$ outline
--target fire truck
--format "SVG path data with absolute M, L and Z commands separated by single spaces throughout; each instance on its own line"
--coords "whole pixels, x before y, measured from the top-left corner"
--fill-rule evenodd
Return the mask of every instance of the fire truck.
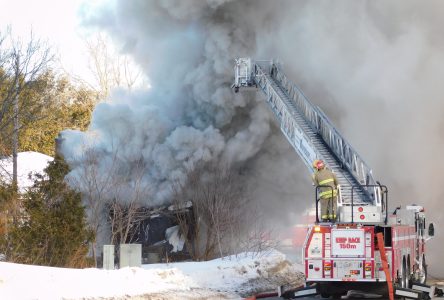
M 324 297 L 344 295 L 350 289 L 366 290 L 379 288 L 385 290 L 387 286 L 387 278 L 383 268 L 380 252 L 382 247 L 387 257 L 389 275 L 400 293 L 411 288 L 415 284 L 425 285 L 427 277 L 427 270 L 425 244 L 428 238 L 433 235 L 433 224 L 426 233 L 426 221 L 423 207 L 414 205 L 396 209 L 386 220 L 378 224 L 365 223 L 365 211 L 363 206 L 358 205 L 352 209 L 357 221 L 339 220 L 333 224 L 324 224 L 320 223 L 310 226 L 303 249 L 303 257 L 305 265 L 306 283 L 317 283 L 317 291 Z M 382 233 L 383 239 L 381 245 L 376 238 L 377 233 Z
M 434 234 L 433 222 L 426 230 L 426 220 L 423 206 L 414 205 L 388 210 L 388 188 L 375 180 L 371 169 L 352 146 L 346 141 L 323 111 L 306 97 L 299 88 L 288 79 L 277 62 L 254 60 L 250 58 L 237 58 L 235 62 L 235 81 L 232 87 L 236 93 L 242 90 L 261 90 L 265 95 L 266 102 L 274 114 L 282 132 L 307 167 L 310 173 L 314 172 L 311 164 L 317 159 L 322 159 L 328 168 L 336 174 L 338 180 L 337 195 L 337 218 L 331 222 L 319 222 L 319 187 L 315 188 L 316 221 L 309 226 L 302 250 L 303 263 L 305 268 L 306 286 L 303 290 L 287 293 L 287 297 L 295 297 L 318 293 L 323 297 L 339 297 L 353 289 L 362 290 L 379 289 L 390 292 L 393 288 L 398 296 L 420 298 L 422 292 L 430 292 L 425 284 L 427 279 L 427 269 L 425 244 Z

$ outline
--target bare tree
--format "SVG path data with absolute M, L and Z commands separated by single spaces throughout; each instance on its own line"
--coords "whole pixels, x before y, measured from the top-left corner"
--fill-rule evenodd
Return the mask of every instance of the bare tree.
M 269 219 L 261 213 L 260 213 L 258 208 L 253 204 L 249 205 L 249 209 L 244 211 L 241 217 L 243 221 L 242 223 L 233 223 L 230 227 L 230 236 L 232 253 L 238 254 L 239 253 L 245 253 L 254 257 L 258 255 L 261 255 L 272 249 L 278 248 L 279 242 L 274 233 L 274 228 L 264 220 Z
M 14 106 L 17 105 L 19 96 L 30 87 L 36 84 L 38 78 L 49 70 L 50 63 L 55 59 L 49 46 L 41 40 L 36 38 L 31 31 L 29 39 L 25 42 L 22 39 L 14 37 L 9 29 L 5 35 L 0 35 L 0 84 L 2 88 L 0 114 L 0 131 L 4 130 L 6 127 L 12 123 L 18 112 L 11 114 Z M 31 108 L 25 106 L 25 103 L 20 103 L 19 110 L 22 118 L 30 118 L 35 117 L 35 111 L 43 107 L 45 103 L 43 98 Z
M 39 78 L 44 75 L 48 71 L 50 64 L 53 60 L 53 55 L 50 48 L 41 40 L 36 38 L 31 31 L 29 38 L 26 41 L 20 38 L 13 36 L 11 28 L 7 28 L 6 32 L 0 32 L 0 145 L 1 155 L 8 155 L 12 153 L 13 162 L 12 179 L 13 194 L 11 198 L 10 212 L 15 222 L 19 203 L 18 199 L 17 174 L 17 160 L 19 145 L 19 132 L 21 128 L 27 124 L 31 124 L 37 118 L 42 117 L 39 113 L 46 104 L 46 99 L 43 95 L 40 99 L 33 98 L 31 102 L 26 96 L 39 82 Z
M 146 218 L 145 212 L 142 206 L 143 201 L 146 199 L 150 191 L 150 185 L 143 179 L 147 171 L 144 161 L 140 160 L 134 165 L 133 165 L 126 175 L 119 175 L 119 181 L 122 184 L 115 184 L 113 193 L 115 196 L 110 204 L 110 211 L 109 220 L 111 228 L 111 243 L 114 244 L 125 243 L 132 240 L 140 222 Z
M 187 179 L 183 182 L 178 182 L 173 186 L 174 202 L 176 209 L 176 218 L 182 234 L 185 238 L 185 244 L 194 260 L 208 260 L 217 256 L 221 257 L 244 249 L 243 245 L 253 241 L 251 233 L 255 222 L 260 220 L 251 218 L 254 206 L 251 198 L 247 196 L 241 175 L 237 169 L 215 162 L 201 164 L 187 174 Z M 187 207 L 192 207 L 192 212 L 188 214 L 184 212 Z
M 116 244 L 125 243 L 132 240 L 137 231 L 137 227 L 146 216 L 141 204 L 143 203 L 150 191 L 150 185 L 145 179 L 147 168 L 142 159 L 131 164 L 121 164 L 118 159 L 119 147 L 115 146 L 112 151 L 109 159 L 104 158 L 102 154 L 92 149 L 85 150 L 81 158 L 77 163 L 76 173 L 72 176 L 69 176 L 70 184 L 82 193 L 83 201 L 86 207 L 89 225 L 95 234 L 96 238 L 91 247 L 94 258 L 97 266 L 98 248 L 98 243 L 97 238 L 102 238 L 101 242 Z M 104 160 L 108 161 L 105 163 L 100 163 Z M 110 232 L 104 230 L 106 229 L 110 230 Z
M 92 243 L 92 254 L 94 258 L 95 265 L 97 266 L 97 256 L 98 252 L 97 245 L 97 239 L 102 233 L 103 225 L 106 224 L 106 214 L 107 203 L 109 202 L 111 191 L 116 183 L 114 173 L 116 167 L 116 153 L 113 157 L 112 162 L 104 167 L 104 166 L 100 164 L 100 154 L 92 150 L 86 150 L 79 161 L 81 165 L 77 168 L 78 172 L 75 177 L 73 176 L 69 177 L 70 185 L 74 187 L 82 193 L 83 202 L 85 203 L 90 229 L 95 233 L 95 239 Z
M 142 73 L 136 66 L 128 55 L 120 54 L 115 51 L 111 45 L 110 39 L 102 33 L 100 33 L 95 36 L 85 41 L 86 46 L 90 57 L 90 69 L 96 81 L 102 98 L 106 98 L 109 94 L 112 88 L 119 87 L 123 87 L 131 90 L 140 79 L 141 81 Z

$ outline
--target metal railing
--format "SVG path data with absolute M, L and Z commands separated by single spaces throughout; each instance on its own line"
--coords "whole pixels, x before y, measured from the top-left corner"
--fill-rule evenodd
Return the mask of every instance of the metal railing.
M 325 154 L 321 154 L 318 143 L 322 140 L 328 150 L 337 162 L 336 167 L 342 170 L 337 170 L 347 176 L 348 186 L 361 185 L 361 196 L 377 204 L 381 203 L 380 195 L 373 186 L 376 184 L 370 168 L 349 143 L 343 138 L 320 108 L 312 104 L 297 86 L 289 80 L 278 65 L 269 60 L 263 61 L 255 61 L 250 58 L 240 58 L 236 59 L 234 88 L 236 92 L 242 87 L 249 87 L 253 86 L 260 87 L 266 96 L 266 100 L 280 123 L 282 132 L 303 160 L 308 169 L 313 173 L 312 163 L 315 159 L 322 158 Z M 303 132 L 296 118 L 302 118 L 307 125 L 319 137 L 314 140 L 310 136 Z M 282 91 L 286 95 L 279 95 Z
M 358 153 L 335 128 L 332 123 L 322 110 L 311 102 L 296 85 L 291 82 L 276 64 L 271 64 L 269 74 L 285 91 L 290 98 L 294 103 L 308 124 L 322 139 L 336 157 L 342 168 L 348 170 L 350 174 L 357 182 L 363 186 L 367 196 L 374 195 L 377 197 L 378 193 L 371 187 L 377 185 L 371 169 Z M 381 201 L 377 198 L 372 198 L 376 204 Z M 259 64 L 255 68 L 262 68 Z
M 364 187 L 369 188 L 374 188 L 380 195 L 382 211 L 385 212 L 384 224 L 387 224 L 388 220 L 388 188 L 384 185 L 376 184 L 378 185 L 369 185 Z M 324 185 L 320 185 L 315 188 L 316 217 L 316 223 L 319 223 L 319 202 L 322 200 L 319 196 L 319 192 L 320 188 L 326 188 L 331 189 L 333 195 L 334 188 L 330 186 Z M 362 186 L 352 186 L 352 194 L 350 206 L 351 219 L 351 223 L 354 223 L 354 199 L 353 195 L 356 189 L 362 188 Z M 333 210 L 334 206 L 333 201 L 337 201 L 339 202 L 341 198 L 340 193 L 340 188 L 337 188 L 338 193 L 337 196 L 333 196 L 328 203 L 328 207 L 329 215 Z M 337 212 L 338 206 L 334 214 L 339 218 L 338 210 Z M 330 220 L 333 222 L 337 222 L 337 218 L 336 220 Z
M 371 168 L 369 167 L 357 152 L 342 136 L 336 129 L 326 115 L 322 111 L 321 109 L 310 102 L 298 87 L 288 80 L 284 73 L 273 63 L 272 70 L 270 73 L 275 80 L 280 83 L 281 86 L 287 93 L 297 106 L 299 111 L 305 118 L 308 123 L 322 138 L 343 165 L 343 167 L 346 167 L 359 183 L 363 185 L 370 185 L 377 184 L 373 177 Z
M 388 220 L 388 188 L 384 185 L 378 184 L 374 184 L 376 185 L 367 185 L 363 187 L 368 189 L 372 188 L 376 193 L 380 195 L 373 198 L 377 199 L 381 202 L 375 204 L 382 207 L 381 208 L 382 212 L 385 212 L 384 224 L 387 224 Z M 354 221 L 354 215 L 353 211 L 354 205 L 354 192 L 356 188 L 361 188 L 362 186 L 356 187 L 358 186 L 352 186 L 351 207 L 351 218 L 352 224 Z
M 254 80 L 255 84 L 263 91 L 266 96 L 266 101 L 279 121 L 282 131 L 290 143 L 302 159 L 310 172 L 313 172 L 312 167 L 312 163 L 315 159 L 320 157 L 320 153 L 306 134 L 302 132 L 298 133 L 299 126 L 295 120 L 292 111 L 284 101 L 282 97 L 278 94 L 277 90 L 272 87 L 272 79 L 268 76 L 270 68 L 267 72 L 265 67 L 256 63 L 253 68 Z

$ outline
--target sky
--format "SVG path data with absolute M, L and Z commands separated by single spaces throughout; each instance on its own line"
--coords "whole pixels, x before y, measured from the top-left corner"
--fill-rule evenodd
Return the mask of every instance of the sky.
M 85 51 L 84 39 L 88 33 L 81 27 L 79 15 L 82 4 L 85 0 L 70 0 L 66 1 L 48 0 L 41 0 L 37 1 L 27 0 L 0 0 L 0 4 L 2 8 L 0 11 L 0 30 L 3 30 L 10 25 L 15 36 L 27 38 L 32 30 L 34 35 L 44 41 L 47 41 L 49 46 L 54 49 L 60 58 L 63 70 L 73 75 L 82 77 L 86 80 L 92 80 L 90 72 L 88 68 L 88 58 Z M 97 0 L 88 1 L 89 5 L 93 5 L 102 1 Z
M 85 299 L 99 298 L 104 299 L 126 299 L 130 296 L 144 295 L 143 299 L 149 298 L 178 300 L 183 299 L 242 299 L 259 291 L 276 290 L 277 286 L 283 282 L 291 282 L 298 286 L 302 283 L 301 266 L 290 264 L 282 253 L 275 251 L 258 253 L 246 253 L 205 262 L 192 262 L 161 264 L 151 264 L 140 267 L 128 267 L 116 270 L 55 268 L 38 266 L 24 265 L 0 262 L 0 300 L 32 300 Z
M 18 185 L 20 190 L 23 191 L 33 186 L 34 182 L 32 174 L 43 174 L 46 167 L 49 162 L 53 160 L 53 158 L 44 154 L 30 151 L 26 152 L 22 152 L 18 153 L 17 162 L 18 160 L 18 166 L 17 170 L 18 174 Z M 11 182 L 12 178 L 13 165 L 12 162 L 12 157 L 8 157 L 6 158 L 0 159 L 0 176 L 7 181 Z

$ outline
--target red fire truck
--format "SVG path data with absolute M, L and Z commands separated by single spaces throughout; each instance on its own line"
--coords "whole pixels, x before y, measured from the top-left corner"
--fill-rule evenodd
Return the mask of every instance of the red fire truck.
M 316 200 L 316 221 L 314 225 L 310 226 L 303 246 L 303 258 L 307 285 L 316 284 L 316 291 L 323 296 L 339 296 L 351 289 L 364 289 L 373 288 L 382 283 L 385 288 L 391 290 L 394 285 L 399 295 L 414 298 L 413 292 L 408 295 L 402 293 L 413 284 L 420 290 L 427 277 L 427 268 L 425 250 L 425 241 L 433 235 L 433 223 L 426 233 L 426 222 L 423 208 L 415 205 L 397 209 L 389 214 L 387 194 L 387 188 L 374 179 L 372 170 L 355 150 L 333 125 L 333 123 L 320 108 L 309 101 L 299 88 L 289 80 L 282 70 L 281 65 L 273 61 L 256 61 L 250 58 L 237 58 L 235 62 L 235 81 L 232 86 L 235 92 L 260 89 L 264 93 L 266 102 L 276 118 L 282 132 L 311 173 L 314 172 L 312 163 L 319 159 L 323 160 L 326 166 L 336 174 L 338 186 L 334 188 L 329 186 L 316 187 L 316 199 L 320 188 L 330 188 L 337 201 L 336 219 L 320 224 L 318 216 L 318 200 Z M 311 292 L 308 285 L 306 290 L 286 295 L 292 297 L 306 295 Z M 389 284 L 393 278 L 393 285 Z
M 345 294 L 349 290 L 377 290 L 383 293 L 387 291 L 386 275 L 383 269 L 379 248 L 383 247 L 387 256 L 389 273 L 395 285 L 399 290 L 411 288 L 414 283 L 425 284 L 427 277 L 427 269 L 425 247 L 426 240 L 434 235 L 432 223 L 426 233 L 426 222 L 424 210 L 421 206 L 414 205 L 404 208 L 397 208 L 382 225 L 372 225 L 355 222 L 351 223 L 320 223 L 310 226 L 303 249 L 303 256 L 307 284 L 316 283 L 317 292 L 323 297 L 338 297 Z M 364 207 L 356 206 L 353 211 L 356 220 L 361 220 Z M 383 245 L 378 245 L 376 233 L 382 233 L 384 238 Z

